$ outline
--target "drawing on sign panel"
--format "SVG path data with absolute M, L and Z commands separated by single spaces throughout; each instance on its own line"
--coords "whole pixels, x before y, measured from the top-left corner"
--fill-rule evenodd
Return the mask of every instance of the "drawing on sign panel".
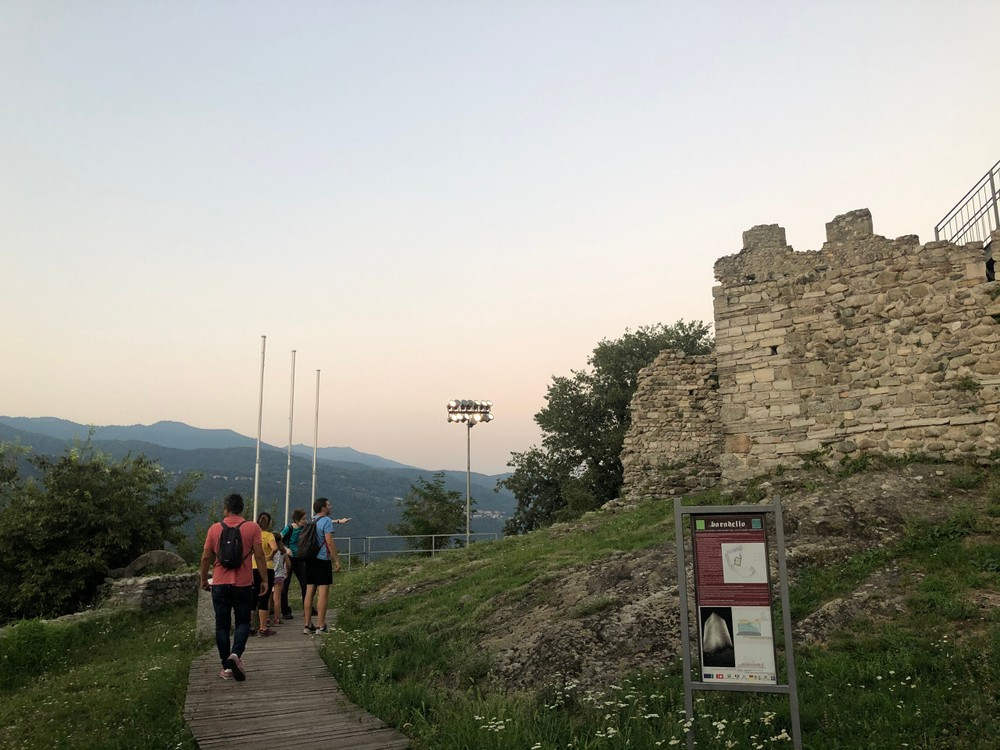
M 767 564 L 765 547 L 764 543 L 751 543 L 731 544 L 723 543 L 721 547 L 724 561 L 723 576 L 725 583 L 767 583 Z

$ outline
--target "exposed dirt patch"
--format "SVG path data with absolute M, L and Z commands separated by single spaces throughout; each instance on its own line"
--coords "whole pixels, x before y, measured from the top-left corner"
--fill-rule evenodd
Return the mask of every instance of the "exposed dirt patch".
M 546 578 L 546 583 L 531 595 L 498 607 L 485 623 L 484 646 L 494 655 L 494 681 L 508 688 L 536 687 L 553 681 L 555 673 L 591 684 L 605 684 L 622 673 L 660 666 L 678 655 L 681 644 L 674 545 L 672 537 L 656 548 L 614 555 L 584 567 L 568 568 Z M 961 504 L 971 502 L 976 496 L 954 488 L 948 478 L 967 469 L 948 465 L 916 464 L 897 469 L 867 472 L 840 480 L 820 470 L 790 472 L 758 487 L 769 500 L 776 495 L 781 498 L 785 521 L 786 548 L 790 575 L 802 566 L 829 563 L 899 540 L 910 520 L 944 521 Z M 877 620 L 893 617 L 904 610 L 903 575 L 896 565 L 879 570 L 850 595 L 828 602 L 797 625 L 796 631 L 803 642 L 821 643 L 860 617 Z M 588 601 L 599 611 L 579 617 L 573 613 L 588 611 Z
M 499 607 L 484 625 L 489 633 L 482 643 L 495 655 L 494 679 L 508 687 L 523 688 L 552 682 L 555 672 L 587 682 L 601 682 L 614 670 L 634 671 L 673 657 L 679 648 L 679 622 L 674 547 L 666 546 L 620 554 L 584 567 L 565 570 L 550 580 L 543 590 L 511 607 Z
M 859 617 L 875 622 L 887 620 L 906 612 L 903 575 L 898 565 L 891 565 L 876 572 L 848 596 L 833 599 L 796 624 L 793 629 L 796 643 L 812 644 L 825 643 L 835 632 L 849 629 Z
M 570 677 L 592 685 L 606 685 L 621 674 L 658 667 L 680 654 L 680 625 L 674 540 L 672 533 L 659 546 L 645 550 L 614 553 L 597 562 L 555 570 L 539 570 L 535 582 L 490 603 L 493 609 L 483 624 L 482 646 L 492 655 L 494 684 L 505 689 L 537 688 Z M 908 521 L 945 521 L 960 505 L 984 503 L 981 492 L 954 488 L 949 478 L 970 471 L 967 467 L 944 464 L 914 464 L 899 468 L 866 472 L 842 479 L 822 470 L 792 470 L 754 488 L 768 502 L 777 495 L 782 501 L 789 575 L 806 566 L 834 563 L 864 551 L 892 544 L 902 537 Z M 849 629 L 858 618 L 877 621 L 894 617 L 905 610 L 904 573 L 895 564 L 877 571 L 851 593 L 826 603 L 795 625 L 796 642 L 822 644 L 838 630 Z M 397 579 L 368 600 L 370 604 L 442 586 L 442 581 L 400 586 Z M 575 523 L 556 525 L 545 532 L 552 535 L 583 533 L 597 522 L 591 517 Z M 1000 594 L 977 591 L 975 603 L 985 614 L 1000 605 Z M 627 507 L 615 502 L 605 512 L 622 513 Z M 776 571 L 772 532 L 772 569 Z M 455 575 L 469 574 L 467 566 Z M 474 561 L 477 568 L 487 561 Z

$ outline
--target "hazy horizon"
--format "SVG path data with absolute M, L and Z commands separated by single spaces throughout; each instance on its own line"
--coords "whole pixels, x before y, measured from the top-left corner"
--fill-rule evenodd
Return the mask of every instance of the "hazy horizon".
M 160 420 L 146 424 L 87 424 L 74 422 L 52 415 L 42 415 L 35 417 L 20 415 L 0 415 L 0 420 L 9 419 L 50 419 L 71 422 L 85 428 L 125 428 L 152 427 L 159 423 L 178 424 L 197 429 L 219 430 L 232 432 L 251 441 L 256 441 L 256 435 L 246 435 L 230 428 L 221 427 L 209 428 L 201 428 L 186 423 L 168 419 Z M 379 458 L 390 460 L 407 467 L 433 471 L 445 470 L 450 471 L 464 471 L 464 469 L 446 469 L 436 466 L 416 466 L 397 461 L 391 456 L 370 453 L 365 451 L 360 451 L 348 445 L 318 445 L 317 450 L 321 452 L 325 450 L 353 450 L 368 455 L 373 455 Z M 286 451 L 288 446 L 287 440 L 282 444 L 271 443 L 262 439 L 262 446 Z M 298 442 L 292 445 L 293 449 L 299 447 L 313 450 L 313 444 Z M 491 476 L 511 473 L 507 471 L 489 473 L 473 469 L 474 474 L 486 474 Z M 29 429 L 23 429 L 27 432 L 34 432 Z
M 100 424 L 148 424 L 164 419 L 256 436 L 261 335 L 268 335 L 263 438 L 274 446 L 287 443 L 291 350 L 297 350 L 294 443 L 313 444 L 316 369 L 322 370 L 319 440 L 413 465 L 465 470 L 466 429 L 447 423 L 445 405 L 452 398 L 491 399 L 497 419 L 472 431 L 472 469 L 489 475 L 505 471 L 508 456 L 540 440 L 534 421 L 552 376 L 583 368 L 595 344 L 645 324 L 712 319 L 713 263 L 741 249 L 741 232 L 757 224 L 779 223 L 796 250 L 819 249 L 827 220 L 855 208 L 870 207 L 878 235 L 932 237 L 933 224 L 1000 158 L 1000 69 L 991 45 L 947 29 L 998 29 L 1000 4 L 993 2 L 754 3 L 438 2 L 168 3 L 12 1 L 0 5 L 0 96 L 0 190 L 4 293 L 0 297 L 0 412 Z

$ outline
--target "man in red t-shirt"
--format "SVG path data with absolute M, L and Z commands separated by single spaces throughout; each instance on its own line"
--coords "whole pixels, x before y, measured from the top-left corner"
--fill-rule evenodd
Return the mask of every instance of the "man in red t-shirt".
M 251 556 L 256 560 L 258 569 L 266 569 L 266 563 L 262 546 L 261 530 L 257 523 L 243 519 L 244 500 L 240 494 L 231 494 L 224 499 L 224 520 L 211 526 L 206 537 L 200 568 L 201 589 L 211 590 L 216 622 L 216 641 L 222 664 L 220 675 L 223 679 L 246 680 L 246 675 L 241 659 L 249 636 L 251 610 L 256 597 L 254 589 Z M 237 568 L 226 568 L 219 563 L 218 558 L 221 537 L 224 526 L 239 528 L 244 556 L 241 566 Z M 269 588 L 266 577 L 261 583 L 259 595 L 264 596 Z M 234 618 L 236 623 L 230 650 L 230 622 Z M 214 560 L 213 575 L 210 586 L 208 572 Z

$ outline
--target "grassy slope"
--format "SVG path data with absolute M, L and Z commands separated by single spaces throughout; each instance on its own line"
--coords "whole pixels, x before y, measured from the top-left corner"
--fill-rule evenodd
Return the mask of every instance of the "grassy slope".
M 656 748 L 681 744 L 682 681 L 678 663 L 654 664 L 644 674 L 622 675 L 615 685 L 589 692 L 553 673 L 550 686 L 537 692 L 505 695 L 489 680 L 490 656 L 479 646 L 495 609 L 519 598 L 534 596 L 564 567 L 658 545 L 673 534 L 672 505 L 660 501 L 619 514 L 593 513 L 579 522 L 433 559 L 388 561 L 341 579 L 332 594 L 340 612 L 340 631 L 327 642 L 326 659 L 348 693 L 362 705 L 409 732 L 424 748 Z M 904 570 L 906 611 L 892 620 L 858 621 L 826 647 L 797 648 L 803 733 L 806 748 L 855 750 L 897 747 L 984 750 L 1000 747 L 993 724 L 1000 705 L 1000 615 L 972 604 L 974 595 L 993 597 L 1000 588 L 1000 546 L 997 542 L 1000 475 L 970 469 L 964 476 L 964 507 L 943 523 L 911 522 L 901 542 L 835 564 L 799 571 L 791 598 L 796 620 L 831 599 L 849 592 L 877 568 L 892 561 Z M 789 727 L 787 701 L 776 697 L 708 694 L 698 704 L 699 748 L 761 748 L 790 743 L 782 730 Z M 715 494 L 697 498 L 696 502 L 718 502 Z
M 422 748 L 449 749 L 649 748 L 683 746 L 680 662 L 659 663 L 591 691 L 556 673 L 542 690 L 508 695 L 490 686 L 491 657 L 479 646 L 499 608 L 538 596 L 569 567 L 659 545 L 673 534 L 671 503 L 650 503 L 625 512 L 592 514 L 578 522 L 432 559 L 391 560 L 338 579 L 333 599 L 341 611 L 339 631 L 329 637 L 325 657 L 347 692 L 359 703 L 408 731 Z M 796 620 L 852 589 L 887 562 L 902 567 L 906 610 L 893 620 L 857 621 L 826 647 L 796 648 L 805 747 L 814 750 L 908 748 L 974 750 L 1000 748 L 994 726 L 1000 703 L 1000 543 L 1000 474 L 970 470 L 951 479 L 964 498 L 949 519 L 935 523 L 912 521 L 903 540 L 832 565 L 798 571 L 791 604 Z M 194 748 L 181 717 L 190 661 L 206 647 L 193 644 L 193 606 L 150 615 L 121 612 L 69 624 L 21 623 L 0 635 L 0 748 Z M 776 697 L 708 694 L 698 704 L 699 748 L 759 748 L 787 746 L 788 702 Z M 590 607 L 616 606 L 597 597 Z M 716 503 L 718 494 L 693 499 Z
M 38 621 L 27 621 L 6 629 L 0 637 L 0 747 L 6 748 L 147 749 L 195 750 L 194 740 L 184 725 L 182 714 L 190 662 L 206 648 L 194 643 L 195 610 L 190 605 L 149 615 L 136 612 L 118 611 L 83 621 L 44 624 Z

